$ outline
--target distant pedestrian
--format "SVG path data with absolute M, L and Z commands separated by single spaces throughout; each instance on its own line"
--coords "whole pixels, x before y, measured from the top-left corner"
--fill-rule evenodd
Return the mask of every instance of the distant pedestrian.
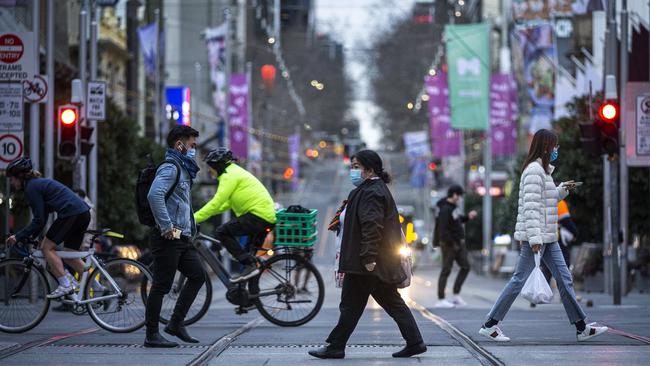
M 509 340 L 496 324 L 503 320 L 534 267 L 534 255 L 540 253 L 542 261 L 546 264 L 557 282 L 562 302 L 570 322 L 576 326 L 577 341 L 582 341 L 595 337 L 607 331 L 608 328 L 585 323 L 586 315 L 576 300 L 571 274 L 568 269 L 558 243 L 558 233 L 557 226 L 558 218 L 557 203 L 569 194 L 576 186 L 575 182 L 569 181 L 556 186 L 551 175 L 554 169 L 550 163 L 558 158 L 557 136 L 551 131 L 542 129 L 535 134 L 527 157 L 524 164 L 520 182 L 517 223 L 514 238 L 521 242 L 520 256 L 513 276 L 502 292 L 488 315 L 488 321 L 480 328 L 479 333 L 491 340 L 504 342 Z
M 321 349 L 309 351 L 310 355 L 319 358 L 344 358 L 346 345 L 365 309 L 370 295 L 396 322 L 407 345 L 400 351 L 395 353 L 392 357 L 410 357 L 427 351 L 416 322 L 410 310 L 398 292 L 398 285 L 406 279 L 407 275 L 402 269 L 399 249 L 402 244 L 402 237 L 398 211 L 394 200 L 387 186 L 391 178 L 383 169 L 382 160 L 376 152 L 364 149 L 351 158 L 350 180 L 357 187 L 349 195 L 347 203 L 340 215 L 340 221 L 342 236 L 339 266 L 339 272 L 344 273 L 338 324 L 334 327 L 326 341 L 328 345 Z
M 440 200 L 436 203 L 437 217 L 435 226 L 434 245 L 440 246 L 442 253 L 442 267 L 439 278 L 438 285 L 438 301 L 434 306 L 440 308 L 452 308 L 456 306 L 462 306 L 466 305 L 465 301 L 460 297 L 462 286 L 470 271 L 470 267 L 465 240 L 464 224 L 470 220 L 474 219 L 477 215 L 476 211 L 470 211 L 467 216 L 462 214 L 459 207 L 457 205 L 464 193 L 463 188 L 457 185 L 453 185 L 448 190 L 447 197 Z M 458 264 L 460 268 L 455 281 L 453 289 L 453 297 L 448 300 L 445 295 L 447 281 L 452 269 L 454 261 Z

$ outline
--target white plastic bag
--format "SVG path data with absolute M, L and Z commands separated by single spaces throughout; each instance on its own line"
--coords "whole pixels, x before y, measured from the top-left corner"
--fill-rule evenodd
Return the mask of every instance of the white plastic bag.
M 535 266 L 523 287 L 521 294 L 524 298 L 534 304 L 550 303 L 553 297 L 553 292 L 548 284 L 544 275 L 540 268 L 541 254 L 539 253 L 534 254 Z

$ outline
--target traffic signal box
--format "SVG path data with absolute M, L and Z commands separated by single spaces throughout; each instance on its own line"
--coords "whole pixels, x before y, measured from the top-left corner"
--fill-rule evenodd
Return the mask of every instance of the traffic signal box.
M 582 122 L 579 124 L 581 135 L 580 141 L 584 151 L 593 157 L 597 157 L 603 154 L 607 154 L 611 158 L 618 154 L 619 150 L 619 140 L 618 142 L 620 124 L 619 120 L 620 114 L 620 108 L 618 104 L 615 100 L 606 100 L 598 107 L 598 116 L 592 121 Z
M 71 104 L 63 105 L 58 108 L 58 122 L 59 126 L 58 133 L 58 156 L 62 159 L 74 159 L 77 155 L 77 150 L 80 145 L 80 155 L 88 155 L 94 146 L 90 141 L 94 128 L 80 125 L 80 117 L 79 108 L 75 105 Z

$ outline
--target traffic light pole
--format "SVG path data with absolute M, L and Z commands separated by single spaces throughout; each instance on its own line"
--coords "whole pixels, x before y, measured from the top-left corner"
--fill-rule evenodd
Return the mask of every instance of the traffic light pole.
M 54 65 L 54 58 L 55 51 L 54 47 L 55 35 L 55 30 L 54 26 L 55 20 L 54 14 L 55 10 L 54 5 L 54 1 L 47 1 L 46 21 L 47 33 L 46 47 L 47 53 L 46 65 L 47 83 L 49 88 L 45 111 L 45 123 L 44 144 L 45 148 L 44 161 L 44 168 L 45 177 L 52 179 L 54 176 L 54 126 L 55 122 L 54 103 L 55 88 Z
M 621 234 L 620 247 L 621 287 L 623 294 L 627 293 L 627 253 L 629 238 L 629 185 L 628 170 L 626 152 L 626 124 L 624 119 L 620 119 L 619 138 L 620 186 L 620 230 Z M 621 17 L 621 35 L 619 93 L 619 104 L 624 110 L 626 105 L 626 90 L 628 78 L 628 21 L 627 0 L 622 0 Z M 621 117 L 628 118 L 626 111 L 624 111 Z
M 92 128 L 92 133 L 90 138 L 90 142 L 92 145 L 89 155 L 89 167 L 88 194 L 89 198 L 95 207 L 95 213 L 98 207 L 97 196 L 97 179 L 98 165 L 97 158 L 98 150 L 97 141 L 98 133 L 96 120 L 87 120 L 88 126 Z M 90 15 L 91 22 L 90 57 L 90 78 L 93 82 L 97 80 L 98 46 L 98 26 L 99 12 L 96 5 L 96 1 L 92 0 Z
M 39 114 L 40 110 L 38 103 L 30 103 L 30 155 L 35 169 L 40 169 L 40 118 Z M 33 37 L 35 44 L 34 50 L 36 50 L 34 74 L 39 76 L 40 72 L 40 0 L 33 0 L 32 3 L 33 8 L 32 13 L 32 19 Z

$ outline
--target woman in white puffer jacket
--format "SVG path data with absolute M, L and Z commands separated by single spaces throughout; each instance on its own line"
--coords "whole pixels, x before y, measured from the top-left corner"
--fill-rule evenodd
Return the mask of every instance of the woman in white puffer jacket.
M 520 256 L 513 276 L 502 292 L 488 315 L 488 321 L 479 329 L 480 334 L 494 341 L 509 341 L 497 325 L 498 321 L 502 321 L 524 285 L 535 265 L 534 256 L 539 254 L 557 282 L 562 302 L 570 322 L 576 326 L 578 341 L 583 341 L 604 333 L 608 328 L 585 323 L 586 315 L 576 300 L 571 274 L 566 265 L 558 240 L 558 216 L 557 205 L 559 200 L 563 198 L 577 186 L 572 180 L 556 186 L 551 175 L 554 169 L 549 163 L 558 158 L 557 136 L 551 131 L 543 129 L 535 133 L 523 170 L 520 183 L 517 220 L 514 239 L 521 242 Z

